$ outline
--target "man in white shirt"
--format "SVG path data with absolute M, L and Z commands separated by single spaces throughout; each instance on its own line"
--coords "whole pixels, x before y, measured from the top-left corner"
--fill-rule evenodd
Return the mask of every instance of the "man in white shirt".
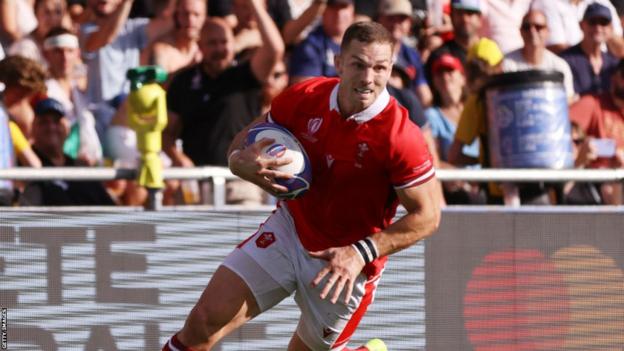
M 564 76 L 564 86 L 569 101 L 574 101 L 575 95 L 571 70 L 567 62 L 550 51 L 546 47 L 549 35 L 549 31 L 547 19 L 544 13 L 541 10 L 531 9 L 523 18 L 520 28 L 520 33 L 524 42 L 524 46 L 505 55 L 502 65 L 505 72 L 510 72 L 535 69 L 560 71 Z

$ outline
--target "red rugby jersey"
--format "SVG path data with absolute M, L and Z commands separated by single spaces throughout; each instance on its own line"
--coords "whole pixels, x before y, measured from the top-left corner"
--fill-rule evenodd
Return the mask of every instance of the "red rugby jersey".
M 369 108 L 348 118 L 342 117 L 338 110 L 337 96 L 339 80 L 335 78 L 314 78 L 292 86 L 273 100 L 269 120 L 279 124 L 290 130 L 302 144 L 310 158 L 312 170 L 312 181 L 310 189 L 302 197 L 286 202 L 303 245 L 308 250 L 313 251 L 350 244 L 389 226 L 398 206 L 398 199 L 394 189 L 419 185 L 433 178 L 434 172 L 431 156 L 419 128 L 409 120 L 407 112 L 385 90 Z M 375 273 L 384 266 L 385 259 L 375 263 Z

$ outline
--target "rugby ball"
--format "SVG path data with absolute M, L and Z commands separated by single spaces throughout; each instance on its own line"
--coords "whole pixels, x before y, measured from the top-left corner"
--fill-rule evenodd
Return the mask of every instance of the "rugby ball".
M 245 145 L 247 146 L 266 138 L 273 139 L 273 143 L 262 149 L 262 153 L 264 157 L 273 158 L 279 158 L 286 157 L 291 159 L 292 163 L 275 168 L 276 170 L 293 175 L 293 177 L 288 179 L 284 178 L 277 178 L 276 183 L 288 188 L 288 192 L 276 196 L 281 199 L 293 199 L 302 195 L 309 189 L 312 178 L 311 168 L 309 159 L 302 145 L 290 131 L 280 125 L 273 123 L 261 123 L 252 127 L 248 132 Z

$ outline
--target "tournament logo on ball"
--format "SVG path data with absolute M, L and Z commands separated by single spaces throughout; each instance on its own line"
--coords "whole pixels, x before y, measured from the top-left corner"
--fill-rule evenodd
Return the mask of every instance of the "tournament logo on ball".
M 285 153 L 287 149 L 286 145 L 280 144 L 273 144 L 275 145 L 271 145 L 266 151 L 266 154 L 272 157 L 277 158 L 282 157 Z

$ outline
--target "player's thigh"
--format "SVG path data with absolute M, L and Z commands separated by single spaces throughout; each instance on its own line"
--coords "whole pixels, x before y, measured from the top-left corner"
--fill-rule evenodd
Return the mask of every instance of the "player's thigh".
M 318 272 L 327 262 L 315 262 L 314 258 L 309 258 L 304 266 L 300 271 L 299 284 L 294 298 L 302 312 L 296 332 L 301 340 L 312 350 L 329 350 L 348 341 L 353 333 L 371 300 L 376 284 L 368 280 L 364 274 L 360 274 L 357 278 L 351 296 L 348 303 L 344 303 L 344 290 L 336 304 L 327 299 L 321 299 L 320 294 L 328 277 L 324 278 L 320 285 L 314 287 L 309 284 Z
M 192 329 L 198 328 L 206 330 L 210 333 L 225 328 L 226 332 L 234 329 L 243 324 L 260 313 L 256 300 L 251 290 L 240 276 L 229 268 L 222 265 L 217 269 L 192 311 L 186 325 Z
M 297 333 L 294 333 L 289 343 L 288 347 L 288 351 L 314 351 L 308 347 L 301 339 L 298 335 Z

